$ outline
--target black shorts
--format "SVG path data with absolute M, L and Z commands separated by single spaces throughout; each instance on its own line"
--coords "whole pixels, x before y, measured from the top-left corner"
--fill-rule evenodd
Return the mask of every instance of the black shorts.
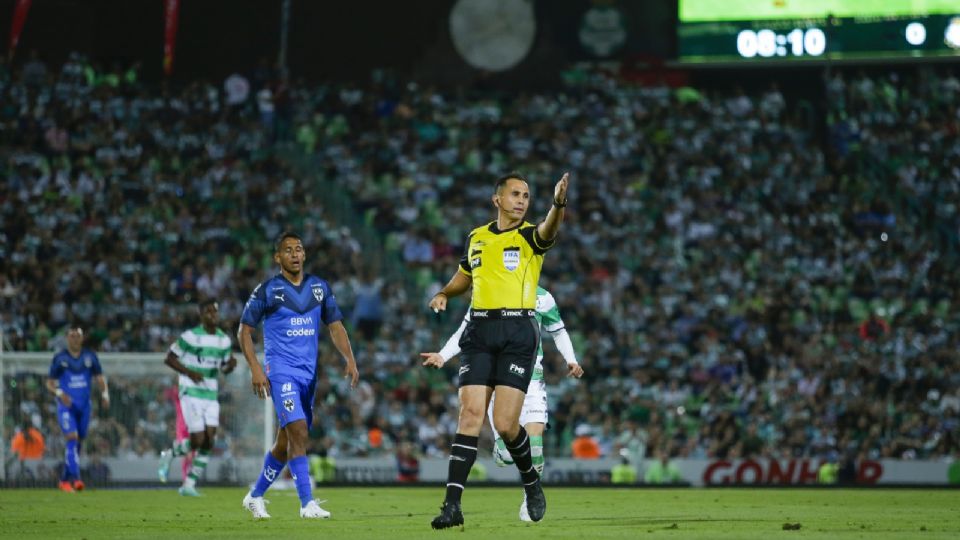
M 483 319 L 471 318 L 459 341 L 461 351 L 459 377 L 459 386 L 472 385 L 483 385 L 491 387 L 502 385 L 519 389 L 525 393 L 532 377 L 540 338 L 539 325 L 533 317 Z

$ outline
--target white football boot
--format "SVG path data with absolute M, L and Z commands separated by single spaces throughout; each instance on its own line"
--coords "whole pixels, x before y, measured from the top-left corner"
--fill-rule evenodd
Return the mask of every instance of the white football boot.
M 527 507 L 527 501 L 526 494 L 525 494 L 519 510 L 519 519 L 524 522 L 531 522 L 533 521 L 530 516 Z
M 251 512 L 254 519 L 268 519 L 271 517 L 267 512 L 265 506 L 267 502 L 263 497 L 253 497 L 249 492 L 244 498 L 242 504 L 245 509 Z
M 300 518 L 315 518 L 326 519 L 331 517 L 331 513 L 321 508 L 316 500 L 311 500 L 308 504 L 300 509 Z

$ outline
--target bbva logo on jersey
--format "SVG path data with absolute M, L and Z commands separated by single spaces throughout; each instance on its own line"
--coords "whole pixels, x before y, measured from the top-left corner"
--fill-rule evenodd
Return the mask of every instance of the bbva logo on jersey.
M 322 285 L 318 284 L 314 284 L 312 287 L 312 291 L 313 295 L 317 302 L 323 302 L 324 294 L 323 290 Z
M 503 252 L 503 262 L 506 269 L 513 272 L 519 265 L 520 261 L 520 248 L 505 248 Z

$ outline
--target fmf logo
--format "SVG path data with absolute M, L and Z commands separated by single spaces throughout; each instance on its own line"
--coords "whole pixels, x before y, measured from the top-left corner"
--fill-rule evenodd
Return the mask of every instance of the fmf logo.
M 519 376 L 524 376 L 526 369 L 527 368 L 522 368 L 518 366 L 515 364 L 510 364 L 509 369 L 510 372 Z

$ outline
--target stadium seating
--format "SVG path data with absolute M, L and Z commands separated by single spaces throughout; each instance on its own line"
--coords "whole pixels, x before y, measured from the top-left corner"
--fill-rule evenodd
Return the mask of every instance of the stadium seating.
M 271 237 L 287 227 L 304 234 L 310 270 L 329 279 L 348 317 L 363 381 L 352 393 L 341 386 L 337 360 L 326 346 L 319 390 L 342 398 L 320 400 L 313 440 L 334 455 L 377 455 L 411 439 L 427 454 L 444 455 L 456 423 L 455 372 L 420 369 L 415 353 L 438 349 L 458 323 L 466 303 L 453 303 L 453 314 L 437 318 L 425 310 L 426 300 L 454 272 L 466 231 L 494 216 L 487 203 L 493 178 L 507 170 L 522 171 L 531 182 L 534 220 L 546 211 L 552 184 L 565 169 L 573 174 L 571 202 L 559 245 L 548 257 L 542 282 L 555 296 L 587 374 L 580 382 L 565 380 L 552 345 L 546 344 L 551 416 L 547 456 L 568 455 L 576 426 L 590 425 L 605 456 L 626 449 L 638 457 L 658 449 L 686 457 L 811 456 L 837 451 L 854 456 L 935 458 L 959 451 L 960 385 L 956 264 L 960 221 L 960 85 L 955 74 L 922 68 L 889 74 L 829 73 L 819 93 L 786 97 L 774 84 L 762 92 L 633 86 L 600 75 L 552 93 L 479 98 L 422 87 L 295 87 L 291 92 L 292 134 L 287 138 L 249 107 L 225 110 L 217 87 L 201 81 L 175 90 L 128 83 L 91 85 L 71 62 L 38 90 L 0 78 L 0 221 L 0 315 L 8 350 L 54 351 L 69 319 L 85 320 L 97 351 L 163 350 L 191 320 L 196 297 L 220 297 L 225 329 L 235 327 L 247 293 L 273 270 Z M 163 381 L 131 381 L 129 400 L 144 414 L 96 426 L 100 452 L 157 452 L 164 438 L 150 436 L 150 403 L 162 402 Z M 354 229 L 334 220 L 313 175 L 340 187 L 362 219 Z M 51 404 L 39 390 L 7 393 L 13 411 L 39 410 L 50 427 Z M 371 254 L 361 231 L 374 231 L 383 253 Z M 402 264 L 401 284 L 384 279 L 381 269 Z M 170 412 L 155 406 L 154 421 L 172 423 Z M 370 445 L 372 427 L 387 436 Z

